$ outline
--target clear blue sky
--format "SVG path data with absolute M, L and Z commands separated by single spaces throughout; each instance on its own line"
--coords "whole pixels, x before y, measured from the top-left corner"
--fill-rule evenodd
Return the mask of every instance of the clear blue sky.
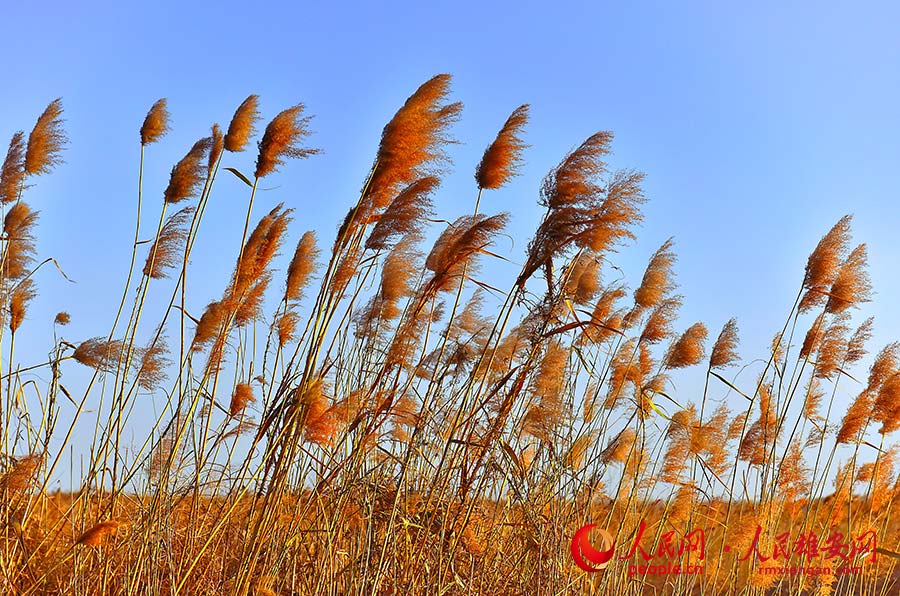
M 44 357 L 53 313 L 66 308 L 74 319 L 64 334 L 74 341 L 106 333 L 127 265 L 139 156 L 138 128 L 147 109 L 158 97 L 168 97 L 175 130 L 148 151 L 146 191 L 148 221 L 155 221 L 169 168 L 214 121 L 225 125 L 244 96 L 258 92 L 266 118 L 301 100 L 315 116 L 313 141 L 325 154 L 287 167 L 266 181 L 277 188 L 261 195 L 257 213 L 281 200 L 296 208 L 294 239 L 307 228 L 320 229 L 325 243 L 356 194 L 374 156 L 382 126 L 417 85 L 439 71 L 454 74 L 453 97 L 466 103 L 462 120 L 453 131 L 462 144 L 451 148 L 456 170 L 446 178 L 437 202 L 443 218 L 469 211 L 474 198 L 472 171 L 486 145 L 512 109 L 525 101 L 533 106 L 524 174 L 507 188 L 486 196 L 486 211 L 512 210 L 516 246 L 501 248 L 518 262 L 540 211 L 535 202 L 540 180 L 565 152 L 599 129 L 616 132 L 614 165 L 645 170 L 649 200 L 639 241 L 619 259 L 632 281 L 639 276 L 649 254 L 671 234 L 676 237 L 684 325 L 701 318 L 716 330 L 730 315 L 739 317 L 746 356 L 760 354 L 780 325 L 796 293 L 807 255 L 819 238 L 843 213 L 855 213 L 855 238 L 868 243 L 877 301 L 864 311 L 876 315 L 877 343 L 900 337 L 900 278 L 897 274 L 900 173 L 900 6 L 896 3 L 767 2 L 517 3 L 466 2 L 282 3 L 224 1 L 195 6 L 178 3 L 13 2 L 4 9 L 4 91 L 0 96 L 0 136 L 4 144 L 15 129 L 29 129 L 46 103 L 62 95 L 71 142 L 64 165 L 28 193 L 27 200 L 40 211 L 39 254 L 56 257 L 77 284 L 67 284 L 48 268 L 38 279 L 41 294 L 29 314 L 23 346 Z M 220 294 L 235 257 L 246 196 L 244 185 L 221 175 L 195 260 L 194 310 Z M 250 171 L 253 157 L 249 152 L 227 163 Z

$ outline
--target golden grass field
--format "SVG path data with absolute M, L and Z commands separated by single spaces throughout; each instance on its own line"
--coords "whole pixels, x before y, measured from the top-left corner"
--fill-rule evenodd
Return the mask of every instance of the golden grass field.
M 856 309 L 872 297 L 864 244 L 853 243 L 849 216 L 838 221 L 811 251 L 768 351 L 743 355 L 736 320 L 706 325 L 680 319 L 674 245 L 669 240 L 652 255 L 638 286 L 628 289 L 615 273 L 617 248 L 634 240 L 645 206 L 641 172 L 609 166 L 613 134 L 599 131 L 569 152 L 545 178 L 537 198 L 545 213 L 523 254 L 504 256 L 495 245 L 508 235 L 509 214 L 486 212 L 481 198 L 506 185 L 522 166 L 529 106 L 515 108 L 477 165 L 468 214 L 448 223 L 432 210 L 432 197 L 450 168 L 445 151 L 462 105 L 451 101 L 448 74 L 422 83 L 385 127 L 371 168 L 336 231 L 299 231 L 290 204 L 261 215 L 252 209 L 259 185 L 295 160 L 314 156 L 305 106 L 291 106 L 262 126 L 255 94 L 241 103 L 227 127 L 216 125 L 173 166 L 167 188 L 143 188 L 144 163 L 170 130 L 166 100 L 155 102 L 140 127 L 137 208 L 130 272 L 101 291 L 122 293 L 117 314 L 98 323 L 96 338 L 63 339 L 69 314 L 59 312 L 48 360 L 16 354 L 16 336 L 28 332 L 27 310 L 38 289 L 36 272 L 56 262 L 36 253 L 37 215 L 28 195 L 61 161 L 66 140 L 60 100 L 50 103 L 30 132 L 14 135 L 0 173 L 3 230 L 0 245 L 2 455 L 0 459 L 0 593 L 14 595 L 585 594 L 898 594 L 897 451 L 889 436 L 900 428 L 900 343 L 870 347 L 873 320 L 853 320 Z M 218 294 L 193 282 L 189 262 L 208 205 L 222 176 L 246 185 L 242 238 L 233 238 L 236 262 L 229 282 L 202 312 L 188 312 L 186 296 Z M 573 552 L 573 534 L 592 522 L 614 539 L 614 558 L 601 571 L 583 571 L 574 560 L 608 549 L 595 531 Z M 257 144 L 256 170 L 241 173 L 228 160 Z M 515 282 L 504 289 L 483 272 L 486 264 L 512 269 Z M 146 306 L 149 294 L 169 302 L 159 321 Z M 82 367 L 84 386 L 63 383 L 63 372 Z M 699 381 L 689 392 L 678 388 L 688 367 Z M 64 493 L 47 488 L 58 477 L 73 478 Z M 84 449 L 80 470 L 71 464 L 73 448 Z M 135 443 L 134 428 L 151 428 Z

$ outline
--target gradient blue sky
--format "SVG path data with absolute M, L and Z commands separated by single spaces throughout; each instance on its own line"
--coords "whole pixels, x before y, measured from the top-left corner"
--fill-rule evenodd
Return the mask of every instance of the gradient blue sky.
M 261 194 L 257 215 L 281 200 L 296 208 L 294 236 L 315 227 L 325 242 L 356 195 L 374 156 L 382 126 L 417 85 L 439 71 L 454 74 L 453 97 L 466 103 L 462 121 L 453 131 L 461 143 L 450 151 L 456 166 L 439 192 L 439 215 L 449 219 L 470 210 L 474 198 L 473 167 L 510 110 L 526 101 L 533 106 L 524 174 L 506 189 L 488 194 L 482 204 L 487 211 L 512 210 L 515 246 L 501 245 L 502 252 L 518 263 L 541 212 L 535 202 L 541 177 L 570 149 L 598 129 L 616 132 L 614 165 L 645 170 L 648 204 L 638 243 L 623 251 L 619 262 L 634 283 L 650 255 L 669 235 L 675 236 L 685 325 L 700 318 L 716 331 L 729 316 L 739 317 L 745 357 L 761 353 L 781 323 L 797 292 L 808 252 L 841 214 L 854 213 L 855 238 L 868 243 L 876 301 L 863 312 L 876 315 L 877 344 L 900 337 L 900 278 L 897 274 L 900 173 L 900 44 L 898 3 L 764 2 L 520 3 L 455 2 L 311 4 L 225 1 L 196 6 L 172 2 L 11 3 L 4 9 L 4 91 L 0 96 L 0 135 L 4 143 L 16 129 L 29 129 L 47 102 L 62 95 L 71 142 L 64 165 L 29 191 L 26 199 L 40 211 L 39 252 L 56 258 L 76 284 L 68 284 L 48 268 L 38 278 L 41 294 L 29 314 L 23 348 L 44 357 L 53 313 L 66 308 L 74 319 L 64 334 L 74 341 L 106 333 L 128 263 L 139 151 L 137 130 L 152 101 L 167 96 L 175 130 L 149 150 L 145 184 L 147 220 L 155 222 L 169 168 L 214 121 L 226 125 L 238 103 L 249 93 L 259 93 L 266 118 L 301 100 L 315 116 L 313 142 L 325 153 L 303 163 L 291 163 L 264 185 L 278 188 Z M 221 175 L 194 261 L 194 310 L 220 294 L 236 255 L 247 190 L 237 180 Z M 226 163 L 250 171 L 253 157 L 249 152 Z

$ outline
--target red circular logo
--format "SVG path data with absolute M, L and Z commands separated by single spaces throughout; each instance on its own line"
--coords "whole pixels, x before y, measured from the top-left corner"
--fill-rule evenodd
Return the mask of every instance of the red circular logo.
M 571 544 L 571 552 L 574 562 L 583 570 L 589 572 L 597 572 L 606 568 L 614 555 L 614 544 L 612 536 L 604 529 L 597 530 L 601 537 L 601 549 L 596 548 L 591 544 L 588 533 L 598 524 L 589 524 L 582 527 L 574 534 Z

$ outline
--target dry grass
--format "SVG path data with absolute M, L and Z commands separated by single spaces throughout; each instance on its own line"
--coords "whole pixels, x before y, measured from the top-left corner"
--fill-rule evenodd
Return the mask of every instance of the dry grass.
M 815 248 L 769 352 L 740 358 L 737 322 L 681 324 L 673 241 L 656 250 L 633 292 L 609 274 L 616 248 L 634 239 L 643 204 L 642 173 L 609 167 L 612 133 L 598 132 L 563 158 L 543 182 L 539 202 L 546 210 L 508 291 L 479 273 L 486 259 L 499 259 L 495 248 L 510 216 L 480 213 L 482 193 L 503 187 L 523 166 L 528 106 L 513 111 L 475 169 L 471 212 L 430 231 L 432 200 L 447 166 L 445 147 L 462 104 L 450 102 L 450 76 L 438 75 L 418 88 L 385 127 L 371 172 L 326 251 L 312 231 L 301 234 L 287 264 L 278 259 L 299 215 L 281 205 L 254 221 L 253 203 L 259 181 L 318 151 L 305 145 L 311 121 L 300 104 L 280 112 L 263 130 L 253 178 L 228 167 L 249 189 L 232 278 L 200 314 L 186 310 L 192 250 L 223 161 L 250 145 L 260 118 L 255 94 L 240 104 L 224 136 L 217 125 L 173 167 L 152 241 L 141 241 L 141 187 L 131 264 L 118 312 L 96 338 L 55 341 L 47 362 L 19 362 L 14 347 L 38 284 L 36 213 L 24 202 L 34 178 L 60 164 L 65 138 L 58 99 L 41 115 L 31 135 L 14 134 L 0 179 L 3 224 L 0 296 L 3 311 L 0 483 L 0 585 L 4 594 L 240 594 L 891 594 L 897 591 L 894 566 L 900 533 L 893 502 L 900 496 L 896 451 L 888 437 L 900 427 L 900 347 L 890 343 L 867 362 L 873 321 L 853 322 L 853 314 L 871 295 L 864 244 L 852 248 L 850 218 L 843 218 Z M 597 523 L 615 537 L 617 558 L 604 572 L 585 573 L 571 560 L 570 539 L 586 523 Z M 842 552 L 855 573 L 842 575 L 827 554 L 837 535 L 877 537 L 878 552 Z M 169 130 L 167 103 L 159 99 L 140 128 L 141 162 Z M 86 449 L 68 492 L 48 492 L 50 481 L 62 477 L 73 447 Z M 654 564 L 703 565 L 700 575 L 659 575 L 631 570 L 647 561 Z M 84 365 L 93 375 L 78 391 L 61 383 L 63 370 Z M 145 321 L 148 293 L 170 298 L 161 321 Z M 678 548 L 696 530 L 704 530 L 705 550 Z M 778 566 L 830 567 L 830 573 L 778 573 Z M 134 434 L 150 411 L 159 413 L 144 436 Z M 837 396 L 849 391 L 856 397 L 844 415 Z M 53 327 L 60 334 L 70 315 L 60 311 Z M 192 202 L 166 219 L 169 203 Z

